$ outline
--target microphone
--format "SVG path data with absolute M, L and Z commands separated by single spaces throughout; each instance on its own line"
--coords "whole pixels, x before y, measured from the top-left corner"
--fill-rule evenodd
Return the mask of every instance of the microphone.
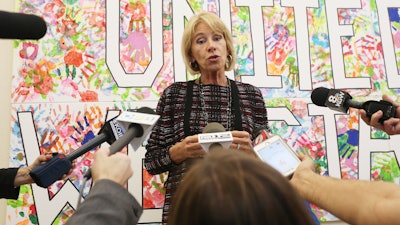
M 231 144 L 233 139 L 232 134 L 230 131 L 225 131 L 225 128 L 219 123 L 215 122 L 211 122 L 204 127 L 203 130 L 202 134 L 198 134 L 198 139 L 199 143 L 205 151 L 211 151 L 222 147 L 223 148 L 228 149 Z
M 323 87 L 319 87 L 312 91 L 311 95 L 311 99 L 314 104 L 320 106 L 329 108 L 333 110 L 341 112 L 346 113 L 351 106 L 351 108 L 364 109 L 366 112 L 368 117 L 370 117 L 376 112 L 380 110 L 383 112 L 383 116 L 379 120 L 380 123 L 383 123 L 383 121 L 396 116 L 396 112 L 395 107 L 389 102 L 384 100 L 376 101 L 371 100 L 364 102 L 359 102 L 352 100 L 352 96 L 346 92 L 340 90 L 334 89 L 328 89 Z
M 150 108 L 146 107 L 142 107 L 135 112 L 129 111 L 127 113 L 123 113 L 116 119 L 122 124 L 126 126 L 126 131 L 120 138 L 110 145 L 109 150 L 110 148 L 110 155 L 114 154 L 120 151 L 126 146 L 131 143 L 131 144 L 135 151 L 139 148 L 138 141 L 132 142 L 136 138 L 140 138 L 140 145 L 147 136 L 156 122 L 160 117 Z M 91 169 L 89 169 L 84 176 L 87 180 L 91 178 Z
M 260 128 L 256 128 L 254 132 L 256 134 L 256 138 L 254 139 L 252 143 L 253 147 L 261 143 L 271 137 L 271 135 L 268 128 L 264 127 L 258 127 Z
M 68 173 L 72 166 L 72 161 L 78 157 L 107 141 L 109 144 L 113 143 L 117 139 L 125 133 L 124 128 L 115 120 L 118 116 L 113 118 L 106 122 L 100 130 L 97 136 L 92 139 L 68 155 L 61 154 L 55 153 L 52 158 L 48 161 L 33 168 L 30 175 L 37 185 L 45 188 L 49 186 L 56 181 L 62 178 L 63 175 Z
M 5 39 L 31 39 L 36 40 L 42 38 L 46 34 L 47 30 L 47 25 L 45 21 L 40 17 L 35 15 L 19 13 L 15 13 L 3 11 L 0 11 L 0 38 Z
M 147 138 L 153 127 L 158 120 L 160 116 L 156 114 L 154 110 L 148 107 L 142 107 L 135 111 L 129 110 L 122 113 L 117 119 L 120 124 L 127 130 L 132 129 L 136 130 L 137 129 L 143 129 L 142 134 L 136 138 L 131 138 L 129 143 L 135 151 L 138 149 Z M 115 150 L 119 148 L 119 146 L 115 146 Z M 112 155 L 113 154 L 112 149 L 110 149 Z M 122 149 L 121 147 L 117 152 Z M 138 130 L 134 132 L 139 132 Z M 122 139 L 120 143 L 122 144 Z
M 136 137 L 141 137 L 150 130 L 157 120 L 151 120 L 155 122 L 149 125 L 149 120 L 143 125 L 136 123 L 131 120 L 131 124 L 125 128 L 125 125 L 120 122 L 120 116 L 129 114 L 131 118 L 135 118 L 135 115 L 139 114 L 141 119 L 145 113 L 143 112 L 149 112 L 154 113 L 154 111 L 147 107 L 143 107 L 134 112 L 130 111 L 121 113 L 123 114 L 117 116 L 106 122 L 100 130 L 98 135 L 68 155 L 61 154 L 57 154 L 47 162 L 36 167 L 30 172 L 32 178 L 38 186 L 46 188 L 57 180 L 61 179 L 64 174 L 67 174 L 72 167 L 72 161 L 89 151 L 105 142 L 110 143 L 110 153 L 113 154 L 120 150 Z M 155 116 L 158 120 L 159 115 L 150 115 Z M 122 140 L 118 142 L 119 138 Z M 141 121 L 137 119 L 135 121 Z M 125 123 L 127 119 L 125 118 Z M 142 126 L 146 128 L 145 130 Z

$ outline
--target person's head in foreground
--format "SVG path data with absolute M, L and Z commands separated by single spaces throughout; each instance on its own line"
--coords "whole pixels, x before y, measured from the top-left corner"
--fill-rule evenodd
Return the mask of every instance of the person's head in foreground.
M 235 225 L 235 224 L 248 225 L 260 224 L 267 225 L 292 225 L 296 224 L 301 225 L 314 224 L 305 205 L 303 200 L 292 187 L 288 180 L 277 171 L 257 158 L 248 155 L 240 151 L 228 150 L 218 150 L 208 154 L 191 168 L 185 176 L 174 197 L 168 224 L 174 225 L 180 224 Z

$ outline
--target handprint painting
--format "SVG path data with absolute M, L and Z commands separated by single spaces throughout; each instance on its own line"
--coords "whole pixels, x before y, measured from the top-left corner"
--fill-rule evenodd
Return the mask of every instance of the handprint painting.
M 318 173 L 344 179 L 384 180 L 400 184 L 399 162 L 400 136 L 389 137 L 386 133 L 372 129 L 361 121 L 356 110 L 343 114 L 312 104 L 310 98 L 311 91 L 318 87 L 346 89 L 359 101 L 378 99 L 384 94 L 397 97 L 400 92 L 400 41 L 400 1 L 344 1 L 320 0 L 312 1 L 298 0 L 294 1 L 162 0 L 89 0 L 85 1 L 71 0 L 15 0 L 16 11 L 40 15 L 48 25 L 48 31 L 42 39 L 36 41 L 22 40 L 14 41 L 12 75 L 11 99 L 10 147 L 6 149 L 10 154 L 9 165 L 17 167 L 29 164 L 41 153 L 54 152 L 68 154 L 95 137 L 105 121 L 128 109 L 135 109 L 146 106 L 155 109 L 162 92 L 173 82 L 190 80 L 198 77 L 188 74 L 182 60 L 180 50 L 181 36 L 188 18 L 199 11 L 210 11 L 220 16 L 232 32 L 237 58 L 235 69 L 225 74 L 230 78 L 259 87 L 265 100 L 271 132 L 281 135 L 294 150 L 311 156 L 315 160 Z M 75 168 L 69 179 L 56 182 L 47 189 L 32 185 L 23 186 L 18 200 L 7 202 L 6 224 L 40 224 L 64 224 L 76 208 L 80 189 L 84 187 L 83 196 L 90 192 L 91 182 L 82 187 L 82 177 L 92 163 L 95 149 L 76 159 Z M 149 175 L 143 165 L 145 143 L 136 151 L 129 147 L 127 153 L 131 159 L 134 174 L 126 187 L 145 208 L 140 224 L 160 223 L 164 196 L 164 182 L 169 174 Z M 338 219 L 314 206 L 313 210 L 321 221 L 334 221 Z
M 18 119 L 13 122 L 21 121 L 23 118 L 26 122 L 30 121 L 35 133 L 30 134 L 36 136 L 36 141 L 35 145 L 28 145 L 27 140 L 12 139 L 12 146 L 19 146 L 14 148 L 11 154 L 13 161 L 22 163 L 24 152 L 21 152 L 21 148 L 39 151 L 35 154 L 54 153 L 58 153 L 67 155 L 94 138 L 101 127 L 104 123 L 105 116 L 99 106 L 95 105 L 84 107 L 80 110 L 76 110 L 79 106 L 60 104 L 42 104 L 35 106 L 23 106 L 16 108 Z M 79 189 L 85 173 L 88 169 L 93 159 L 93 155 L 94 151 L 90 151 L 74 162 L 76 167 L 69 179 Z M 53 198 L 64 184 L 64 181 L 58 181 L 49 187 L 49 197 Z M 30 131 L 24 126 L 13 126 L 12 134 L 20 134 Z M 89 181 L 87 188 L 91 185 Z

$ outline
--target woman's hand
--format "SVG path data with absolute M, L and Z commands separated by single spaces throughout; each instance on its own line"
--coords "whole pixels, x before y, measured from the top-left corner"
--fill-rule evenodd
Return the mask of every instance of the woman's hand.
M 178 164 L 189 158 L 196 158 L 203 157 L 206 153 L 206 152 L 201 146 L 198 141 L 198 135 L 193 135 L 187 137 L 182 141 L 174 145 L 169 149 L 169 153 L 171 160 Z
M 251 135 L 246 131 L 231 131 L 233 138 L 232 144 L 231 144 L 230 148 L 232 149 L 236 149 L 256 156 L 255 152 L 254 152 L 251 139 Z

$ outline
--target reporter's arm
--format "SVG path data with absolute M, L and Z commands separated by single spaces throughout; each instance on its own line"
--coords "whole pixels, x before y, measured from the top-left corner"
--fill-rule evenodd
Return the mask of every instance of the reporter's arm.
M 351 224 L 373 225 L 380 224 L 398 224 L 398 218 L 397 214 L 400 207 L 400 187 L 395 184 L 386 182 L 376 181 L 342 180 L 326 176 L 321 176 L 312 170 L 313 162 L 310 158 L 304 158 L 301 156 L 303 161 L 298 168 L 290 181 L 304 199 L 328 211 L 342 220 Z
M 94 185 L 85 200 L 77 209 L 75 213 L 71 216 L 67 222 L 68 225 L 78 225 L 82 224 L 89 225 L 108 225 L 112 224 L 125 225 L 129 225 L 137 223 L 142 213 L 142 208 L 135 198 L 124 188 L 128 179 L 133 175 L 130 158 L 124 153 L 118 152 L 110 156 L 109 148 L 100 148 L 94 156 L 94 161 L 91 167 L 92 178 Z
M 46 161 L 51 158 L 51 155 L 40 155 L 36 159 L 32 165 L 26 167 L 16 168 L 10 168 L 0 169 L 0 198 L 13 199 L 17 199 L 19 195 L 20 186 L 26 184 L 30 184 L 34 182 L 29 173 L 33 168 L 41 163 Z
M 113 225 L 111 224 L 120 225 L 132 225 L 137 223 L 142 213 L 142 207 L 132 195 L 121 185 L 109 179 L 103 179 L 98 181 L 97 181 L 90 191 L 85 200 L 76 211 L 68 220 L 66 224 L 69 225 L 79 225 L 83 224 L 88 225 Z

